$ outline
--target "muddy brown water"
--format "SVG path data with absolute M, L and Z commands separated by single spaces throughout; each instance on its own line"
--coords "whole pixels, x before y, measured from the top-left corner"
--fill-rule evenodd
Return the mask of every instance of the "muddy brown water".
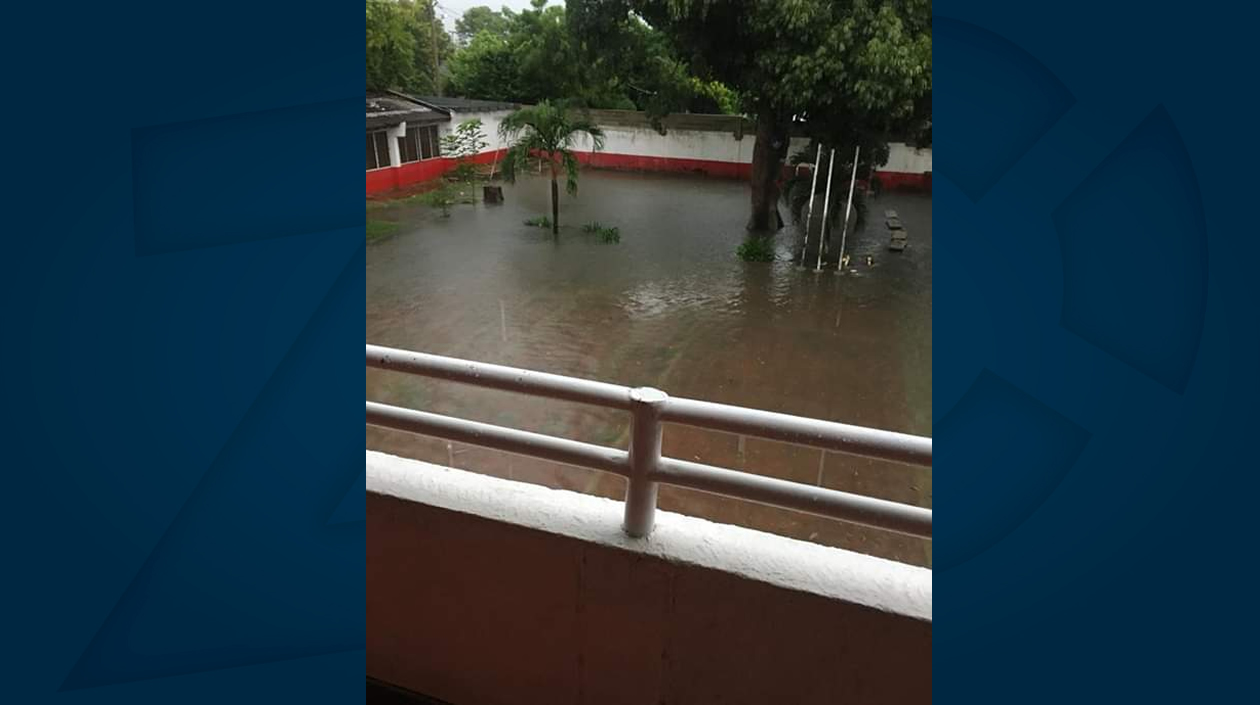
M 699 177 L 632 174 L 587 170 L 582 175 L 578 197 L 561 196 L 561 235 L 522 224 L 529 217 L 550 213 L 548 182 L 534 176 L 504 187 L 504 205 L 455 205 L 449 218 L 416 203 L 370 208 L 368 218 L 398 222 L 396 233 L 367 247 L 367 342 L 622 384 L 658 387 L 670 394 L 931 436 L 931 196 L 888 192 L 872 202 L 870 224 L 847 238 L 851 269 L 842 275 L 798 268 L 801 229 L 791 224 L 775 236 L 780 260 L 773 263 L 743 263 L 733 253 L 743 238 L 748 205 L 747 184 Z M 670 424 L 664 432 L 665 455 L 931 507 L 931 470 Z M 368 369 L 367 399 L 626 449 L 630 419 L 624 413 Z M 930 541 L 664 485 L 659 496 L 662 508 L 922 565 L 931 564 Z M 624 495 L 624 480 L 616 476 L 368 426 L 368 448 L 522 481 L 616 498 Z M 882 211 L 896 209 L 909 232 L 910 247 L 900 254 L 888 251 Z M 620 228 L 621 243 L 605 244 L 579 227 L 593 220 Z

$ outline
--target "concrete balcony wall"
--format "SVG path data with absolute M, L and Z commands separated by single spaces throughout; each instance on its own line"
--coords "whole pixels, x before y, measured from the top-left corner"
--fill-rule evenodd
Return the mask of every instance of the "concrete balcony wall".
M 367 456 L 367 675 L 459 705 L 523 704 L 884 703 L 930 703 L 931 643 L 931 573 L 927 570 L 695 518 L 659 512 L 656 530 L 648 541 L 630 539 L 620 532 L 622 503 L 495 478 L 369 452 Z

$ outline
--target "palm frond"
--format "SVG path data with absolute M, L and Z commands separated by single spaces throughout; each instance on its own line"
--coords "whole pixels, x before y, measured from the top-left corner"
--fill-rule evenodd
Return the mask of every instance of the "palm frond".
M 538 105 L 522 107 L 505 117 L 499 125 L 499 131 L 500 137 L 507 141 L 516 139 L 521 133 L 531 129 L 536 130 L 537 125 L 543 120 L 544 114 L 549 107 L 545 101 Z
M 566 173 L 566 191 L 571 195 L 577 195 L 578 183 L 579 164 L 575 155 L 566 149 L 562 154 L 563 165 Z
M 511 146 L 506 153 L 501 166 L 503 179 L 508 183 L 515 183 L 517 169 L 525 169 L 531 149 L 527 142 L 520 142 Z
M 593 151 L 601 150 L 604 146 L 604 138 L 605 134 L 601 127 L 594 122 L 588 115 L 582 115 L 570 121 L 568 125 L 569 131 L 567 136 L 570 143 L 573 136 L 580 133 L 588 135 L 591 139 Z

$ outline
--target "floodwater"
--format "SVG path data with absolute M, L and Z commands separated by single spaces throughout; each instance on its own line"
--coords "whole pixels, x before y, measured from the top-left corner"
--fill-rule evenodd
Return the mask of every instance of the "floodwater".
M 931 436 L 931 196 L 887 193 L 872 201 L 869 224 L 849 237 L 850 271 L 817 273 L 797 266 L 802 231 L 792 224 L 776 235 L 781 261 L 747 264 L 736 257 L 748 210 L 747 184 L 700 177 L 634 174 L 585 170 L 577 198 L 562 195 L 560 235 L 522 224 L 527 218 L 550 213 L 548 182 L 532 175 L 504 188 L 506 204 L 454 206 L 448 219 L 422 205 L 406 204 L 370 209 L 369 218 L 398 222 L 396 233 L 367 247 L 367 342 L 630 385 L 659 387 L 670 394 Z M 664 455 L 931 507 L 931 470 L 669 424 L 664 433 Z M 623 413 L 368 369 L 367 399 L 618 447 L 627 448 L 629 418 Z M 660 507 L 925 566 L 931 563 L 930 541 L 699 492 L 661 486 Z M 368 426 L 367 447 L 507 478 L 617 498 L 624 496 L 623 478 Z M 882 212 L 897 209 L 910 235 L 905 252 L 888 252 Z M 621 243 L 605 244 L 579 227 L 593 220 L 620 228 Z

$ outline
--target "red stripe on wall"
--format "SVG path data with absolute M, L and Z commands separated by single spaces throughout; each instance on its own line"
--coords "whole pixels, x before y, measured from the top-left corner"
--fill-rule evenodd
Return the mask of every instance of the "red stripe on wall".
M 752 170 L 750 164 L 705 160 L 620 154 L 601 152 L 582 152 L 577 155 L 580 163 L 596 168 L 618 170 L 676 173 L 696 173 L 721 178 L 748 179 Z
M 897 190 L 901 189 L 910 190 L 921 190 L 930 192 L 932 187 L 931 178 L 931 172 L 919 173 L 877 171 L 876 173 L 884 189 Z
M 454 167 L 454 161 L 446 158 L 437 158 L 406 164 L 396 167 L 366 172 L 366 191 L 368 195 L 386 192 L 437 179 Z
M 620 154 L 601 152 L 579 152 L 577 156 L 580 163 L 593 168 L 617 170 L 672 173 L 694 173 L 713 177 L 746 180 L 750 177 L 751 164 L 718 161 Z M 399 189 L 439 178 L 455 167 L 455 160 L 450 158 L 438 158 L 407 164 L 397 167 L 366 172 L 366 194 L 377 194 Z M 877 171 L 883 187 L 887 189 L 900 189 L 931 190 L 931 173 L 914 173 Z M 483 165 L 502 161 L 506 149 L 481 153 L 471 161 Z M 796 168 L 784 166 L 784 178 L 790 176 Z

